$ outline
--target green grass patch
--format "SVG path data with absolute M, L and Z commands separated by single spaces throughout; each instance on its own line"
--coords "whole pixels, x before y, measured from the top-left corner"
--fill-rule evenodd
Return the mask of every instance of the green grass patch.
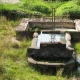
M 80 54 L 80 42 L 79 42 L 75 44 L 75 48 L 77 53 Z
M 3 11 L 4 10 L 9 11 L 14 10 L 18 10 L 19 6 L 19 4 L 13 4 L 5 3 L 7 4 L 3 3 L 0 3 L 0 10 Z

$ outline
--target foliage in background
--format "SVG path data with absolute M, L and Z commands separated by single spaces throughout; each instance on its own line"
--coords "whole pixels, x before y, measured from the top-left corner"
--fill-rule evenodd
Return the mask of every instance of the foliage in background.
M 73 2 L 79 6 L 80 6 L 80 0 L 73 0 Z
M 73 2 L 74 1 L 70 1 L 68 2 L 67 2 L 63 4 L 59 7 L 56 9 L 56 15 L 61 16 L 67 15 L 68 16 L 73 19 L 78 18 L 80 18 L 79 14 L 80 16 L 80 7 Z M 72 4 L 72 5 L 71 6 L 71 4 Z
M 44 13 L 49 14 L 51 13 L 50 7 L 41 0 L 37 0 L 39 1 L 35 0 L 35 1 L 31 0 L 27 0 L 23 3 L 22 8 L 26 9 L 24 10 L 28 9 L 29 11 L 33 11 L 35 13 L 36 11 L 36 15 L 38 13 L 46 14 Z
M 71 18 L 80 18 L 80 8 L 79 4 L 80 6 L 80 1 L 78 0 L 56 0 L 52 2 L 52 0 L 20 0 L 21 2 L 22 3 L 14 4 L 6 4 L 0 3 L 0 15 L 3 15 L 7 17 L 8 18 L 13 19 L 14 17 L 14 20 L 24 17 L 31 17 L 29 18 L 34 17 L 38 17 L 47 16 L 51 16 L 52 12 L 52 7 L 55 8 L 56 8 L 56 15 L 59 16 L 63 16 L 69 14 L 67 15 Z

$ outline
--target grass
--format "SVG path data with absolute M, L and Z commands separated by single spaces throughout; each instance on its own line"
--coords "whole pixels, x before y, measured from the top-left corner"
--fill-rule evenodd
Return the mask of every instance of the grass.
M 63 4 L 59 7 L 57 8 L 56 13 L 57 15 L 61 16 L 66 14 L 69 13 L 70 10 L 76 10 L 77 6 L 73 1 L 68 1 L 70 2 L 64 2 L 64 4 Z M 71 5 L 72 4 L 74 5 Z
M 77 53 L 80 54 L 80 42 L 79 42 L 75 44 L 75 48 Z
M 0 3 L 0 15 L 3 14 L 9 17 L 12 17 L 18 19 L 16 17 L 20 18 L 25 16 L 26 18 L 26 16 L 29 17 L 39 17 L 44 16 L 42 17 L 47 16 L 51 16 L 52 12 L 52 7 L 55 8 L 56 8 L 56 16 L 63 16 L 68 14 L 70 17 L 74 17 L 75 16 L 77 18 L 79 18 L 80 12 L 80 7 L 77 5 L 79 5 L 77 1 L 77 4 L 76 2 L 72 0 L 65 1 L 59 2 L 61 1 L 56 1 L 52 3 L 51 1 L 46 2 L 43 0 L 34 0 L 36 1 L 30 0 L 20 0 L 21 2 L 22 3 L 12 4 L 8 4 L 10 3 L 6 4 Z M 11 12 L 13 16 L 10 15 Z M 75 15 L 76 14 L 78 15 Z
M 9 4 L 11 3 L 7 4 L 9 3 L 6 4 L 0 3 L 0 10 L 7 10 L 8 11 L 17 9 L 15 10 L 17 10 L 19 6 L 18 5 L 20 4 Z M 14 8 L 14 6 L 15 6 L 15 7 Z
M 31 40 L 29 39 L 25 39 L 25 38 L 19 43 L 21 44 L 17 43 L 14 43 L 10 40 L 14 37 L 16 37 L 15 28 L 16 30 L 16 28 L 19 24 L 21 20 L 22 19 L 18 20 L 9 20 L 5 17 L 4 16 L 0 16 L 0 80 L 67 80 L 65 79 L 71 80 L 73 79 L 73 75 L 76 75 L 78 78 L 79 80 L 80 76 L 78 71 L 75 71 L 70 74 L 62 74 L 62 72 L 63 70 L 58 71 L 55 75 L 45 74 L 43 74 L 36 70 L 32 67 L 29 66 L 27 60 L 27 49 L 30 45 L 31 44 Z M 28 5 L 28 9 L 26 4 L 27 2 L 25 3 L 26 0 L 24 0 L 20 0 L 23 2 L 20 4 L 4 4 L 0 3 L 0 11 L 4 11 L 2 10 L 9 11 L 10 11 L 16 10 L 21 11 L 19 10 L 24 11 L 31 14 L 38 13 L 38 12 L 44 14 L 42 15 L 46 14 L 47 12 L 47 16 L 50 15 L 51 15 L 51 9 L 49 8 L 53 7 L 51 6 L 56 7 L 56 14 L 59 16 L 65 14 L 65 12 L 69 11 L 70 9 L 68 8 L 73 7 L 72 10 L 76 10 L 75 4 L 77 7 L 77 5 L 72 2 L 69 2 L 65 4 L 62 4 L 66 2 L 57 2 L 53 4 L 51 3 L 43 3 L 43 0 L 38 0 L 40 1 L 36 3 L 37 0 L 34 1 L 35 4 L 34 5 L 32 2 L 32 1 L 33 0 L 28 0 L 27 1 L 31 2 L 31 4 L 30 4 Z M 77 43 L 75 46 L 75 48 L 78 54 L 79 52 L 80 54 L 80 43 Z M 31 9 L 31 5 L 32 3 L 33 5 L 32 6 L 33 6 Z M 74 6 L 72 5 L 70 4 L 74 4 Z M 65 5 L 65 9 L 64 7 Z M 41 7 L 42 6 L 44 7 Z M 46 13 L 45 12 L 46 10 Z
M 21 43 L 14 43 L 10 40 L 17 35 L 15 35 L 15 30 L 16 28 L 19 24 L 21 20 L 15 21 L 17 22 L 7 20 L 4 16 L 1 16 L 0 19 L 0 80 L 66 80 L 66 78 L 73 80 L 72 79 L 74 74 L 78 76 L 79 77 L 80 77 L 79 74 L 79 72 L 75 72 L 75 71 L 71 74 L 67 75 L 69 74 L 64 75 L 62 74 L 62 70 L 58 71 L 55 75 L 45 74 L 42 73 L 34 69 L 34 68 L 29 66 L 27 60 L 27 49 L 31 44 L 31 40 L 29 39 L 25 39 L 25 38 L 21 41 L 19 42 Z M 2 26 L 3 25 L 5 26 Z

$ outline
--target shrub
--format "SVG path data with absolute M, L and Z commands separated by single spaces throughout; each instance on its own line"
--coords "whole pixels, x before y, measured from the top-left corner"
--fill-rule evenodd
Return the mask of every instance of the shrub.
M 36 1 L 31 0 L 27 0 L 22 6 L 24 9 L 28 9 L 32 11 L 35 11 L 40 12 L 44 14 L 47 13 L 45 14 L 50 14 L 51 12 L 51 10 L 49 6 L 42 1 L 40 0 L 39 1 L 35 0 Z M 33 3 L 34 3 L 34 4 L 33 5 Z
M 72 18 L 78 18 L 75 16 L 79 16 L 80 14 L 80 10 L 78 6 L 72 1 L 68 1 L 70 2 L 66 2 L 66 3 L 61 5 L 61 6 L 57 8 L 56 13 L 57 16 L 69 15 L 70 17 L 70 18 L 74 19 Z M 71 6 L 71 4 L 72 4 L 72 5 Z
M 71 19 L 80 19 L 80 10 L 76 10 L 74 11 L 70 11 L 69 14 Z
M 80 6 L 80 0 L 73 0 L 73 2 L 79 6 Z
M 47 13 L 45 14 L 50 14 L 51 12 L 51 10 L 49 6 L 45 4 L 41 3 L 37 3 L 39 2 L 35 3 L 31 10 L 37 11 L 42 13 L 44 14 Z

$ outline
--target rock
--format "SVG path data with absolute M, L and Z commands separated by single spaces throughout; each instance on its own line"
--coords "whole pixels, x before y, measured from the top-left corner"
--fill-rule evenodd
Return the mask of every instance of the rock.
M 38 33 L 36 31 L 33 35 L 33 37 L 38 37 Z
M 36 48 L 37 46 L 37 40 L 38 40 L 35 36 L 32 41 L 31 48 Z
M 76 31 L 80 31 L 80 20 L 75 20 L 74 23 L 75 21 L 75 25 Z
M 38 36 L 38 33 L 36 31 L 33 35 L 32 44 L 31 43 L 31 48 L 36 48 L 37 46 L 38 37 L 37 39 Z
M 67 40 L 71 40 L 71 35 L 68 33 L 65 34 L 65 39 Z
M 70 47 L 71 45 L 71 43 L 68 39 L 66 42 L 66 47 Z

